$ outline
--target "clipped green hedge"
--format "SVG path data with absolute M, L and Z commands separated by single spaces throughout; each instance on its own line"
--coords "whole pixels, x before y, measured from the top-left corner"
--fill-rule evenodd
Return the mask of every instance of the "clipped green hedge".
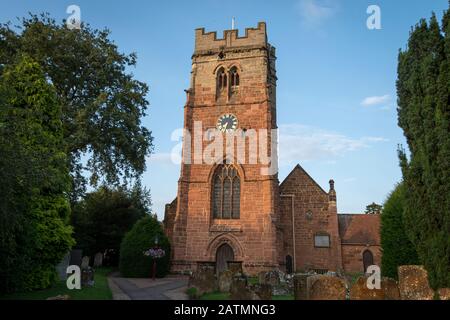
M 144 255 L 143 252 L 154 246 L 154 242 L 155 236 L 158 236 L 159 240 L 158 246 L 166 251 L 166 256 L 157 260 L 157 268 L 156 277 L 163 277 L 168 274 L 170 267 L 170 244 L 168 239 L 164 233 L 161 225 L 155 217 L 147 216 L 137 221 L 133 227 L 125 236 L 121 244 L 119 268 L 120 272 L 123 277 L 140 278 L 151 277 L 152 273 L 153 259 Z

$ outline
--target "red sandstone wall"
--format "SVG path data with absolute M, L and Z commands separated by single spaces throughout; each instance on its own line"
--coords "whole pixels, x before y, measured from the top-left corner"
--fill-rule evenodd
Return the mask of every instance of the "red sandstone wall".
M 187 269 L 194 269 L 197 261 L 214 261 L 217 248 L 223 243 L 227 243 L 233 248 L 236 260 L 243 260 L 245 272 L 252 273 L 277 267 L 276 230 L 275 219 L 277 215 L 277 208 L 278 180 L 277 176 L 262 176 L 261 172 L 262 164 L 245 164 L 237 166 L 241 180 L 241 207 L 240 220 L 217 220 L 212 218 L 211 207 L 211 181 L 215 166 L 210 164 L 183 165 L 179 184 L 177 212 L 174 223 L 173 240 L 174 257 L 172 265 L 175 272 Z M 265 25 L 260 24 L 258 29 L 248 31 L 248 39 L 215 40 L 215 36 L 205 35 L 200 31 L 196 32 L 196 50 L 193 57 L 192 85 L 185 110 L 185 127 L 193 133 L 194 121 L 202 121 L 202 129 L 215 128 L 217 120 L 224 113 L 232 113 L 238 117 L 239 128 L 254 129 L 271 129 L 276 127 L 275 106 L 275 91 L 274 62 L 270 61 L 274 52 L 266 42 Z M 216 99 L 216 70 L 221 66 L 228 68 L 236 65 L 240 71 L 239 95 L 232 99 Z M 205 149 L 210 142 L 201 141 L 201 136 L 193 137 L 191 144 L 192 150 L 200 145 Z M 225 51 L 224 59 L 218 59 L 219 51 Z M 246 47 L 254 42 L 254 47 Z M 249 150 L 248 140 L 245 148 Z
M 372 252 L 374 259 L 374 264 L 381 267 L 381 247 L 378 245 L 373 245 L 369 246 L 357 244 L 358 245 L 342 244 L 342 256 L 343 264 L 345 272 L 352 273 L 364 273 L 363 257 L 363 253 L 365 250 L 369 250 Z
M 338 231 L 336 205 L 334 201 L 329 201 L 329 197 L 327 193 L 318 186 L 300 166 L 297 166 L 281 185 L 280 190 L 280 194 L 295 194 L 295 200 L 294 208 L 295 218 L 296 268 L 298 271 L 308 269 L 323 269 L 334 271 L 341 269 L 341 253 L 340 240 Z M 279 257 L 280 261 L 284 260 L 285 255 L 289 254 L 293 256 L 292 216 L 291 203 L 291 198 L 282 197 L 280 204 L 280 220 L 283 231 L 283 245 L 284 249 Z M 331 244 L 330 248 L 316 248 L 314 245 L 314 235 L 319 232 L 327 232 L 330 236 Z M 308 211 L 312 212 L 312 220 L 307 219 L 306 214 Z

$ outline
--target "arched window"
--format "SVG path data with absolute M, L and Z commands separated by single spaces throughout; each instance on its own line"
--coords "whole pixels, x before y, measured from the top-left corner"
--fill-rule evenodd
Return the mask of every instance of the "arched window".
M 240 86 L 239 85 L 239 74 L 236 67 L 233 67 L 230 71 L 230 84 L 231 88 Z
M 372 265 L 374 265 L 374 260 L 372 252 L 369 250 L 365 250 L 363 253 L 363 264 L 364 272 L 367 272 L 367 268 Z
M 225 91 L 226 91 L 227 87 L 227 75 L 224 68 L 222 67 L 218 70 L 217 75 L 217 87 L 218 93 Z
M 232 67 L 230 71 L 230 88 L 229 93 L 230 97 L 232 97 L 237 94 L 239 87 L 240 82 L 239 75 L 238 71 L 236 67 Z
M 212 205 L 213 217 L 217 219 L 240 219 L 240 179 L 237 171 L 232 165 L 220 165 L 217 169 L 214 175 L 213 180 Z

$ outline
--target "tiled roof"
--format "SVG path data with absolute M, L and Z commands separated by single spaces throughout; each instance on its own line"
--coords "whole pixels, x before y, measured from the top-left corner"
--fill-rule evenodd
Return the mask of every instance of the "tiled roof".
M 347 244 L 380 245 L 380 220 L 381 216 L 378 214 L 374 215 L 362 214 L 339 214 L 338 217 L 339 229 L 339 233 L 341 240 L 343 244 Z

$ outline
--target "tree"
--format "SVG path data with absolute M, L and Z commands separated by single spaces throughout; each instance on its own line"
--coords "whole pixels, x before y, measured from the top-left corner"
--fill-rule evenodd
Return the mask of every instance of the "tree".
M 397 279 L 398 275 L 398 266 L 405 265 L 415 265 L 419 263 L 416 251 L 414 246 L 409 239 L 406 233 L 403 215 L 404 213 L 404 197 L 405 189 L 402 184 L 398 184 L 388 197 L 384 204 L 384 208 L 381 217 L 381 237 L 382 257 L 381 266 L 383 275 L 386 276 Z
M 373 203 L 367 206 L 366 207 L 365 213 L 368 214 L 380 214 L 383 208 L 383 206 L 377 204 L 373 202 Z
M 74 243 L 71 235 L 73 230 L 67 224 L 70 211 L 68 196 L 70 182 L 61 121 L 61 108 L 57 101 L 54 87 L 48 83 L 40 66 L 28 56 L 20 56 L 12 65 L 4 66 L 0 81 L 0 174 L 1 182 L 0 191 L 0 291 L 28 290 L 44 288 L 50 285 L 56 276 L 55 267 Z
M 165 251 L 165 256 L 157 260 L 157 268 L 156 277 L 164 277 L 169 272 L 170 266 L 170 246 L 168 238 L 164 234 L 162 227 L 155 216 L 146 216 L 137 222 L 129 232 L 125 236 L 121 244 L 119 269 L 122 276 L 127 277 L 151 277 L 152 271 L 153 259 L 144 255 L 144 251 L 149 249 L 155 247 L 155 239 L 158 238 L 158 247 Z
M 150 213 L 150 197 L 148 192 L 138 184 L 131 190 L 126 190 L 122 188 L 113 189 L 103 186 L 96 191 L 87 194 L 73 206 L 72 223 L 75 229 L 75 238 L 77 242 L 77 248 L 83 249 L 83 254 L 92 256 L 98 252 L 104 252 L 107 250 L 118 253 L 123 237 L 139 219 Z
M 399 53 L 397 89 L 398 95 L 398 120 L 407 140 L 410 154 L 400 148 L 399 153 L 405 188 L 405 211 L 404 220 L 409 237 L 416 248 L 420 260 L 428 271 L 430 283 L 434 288 L 450 286 L 450 136 L 450 33 L 450 8 L 445 14 L 441 28 L 434 13 L 429 23 L 422 19 L 411 31 L 407 49 Z
M 76 200 L 84 192 L 87 181 L 81 173 L 87 168 L 91 172 L 90 183 L 97 186 L 101 175 L 106 183 L 117 184 L 139 176 L 145 169 L 145 157 L 152 151 L 152 137 L 150 132 L 141 125 L 141 118 L 146 115 L 148 104 L 146 97 L 148 88 L 146 84 L 136 80 L 127 70 L 136 65 L 136 54 L 127 55 L 120 53 L 117 47 L 109 38 L 110 31 L 106 30 L 92 30 L 88 25 L 83 24 L 81 30 L 69 30 L 64 23 L 58 24 L 45 13 L 40 16 L 32 15 L 21 20 L 21 30 L 13 29 L 10 24 L 0 24 L 0 73 L 3 65 L 9 64 L 24 52 L 38 62 L 56 89 L 58 102 L 63 108 L 63 126 L 64 140 L 68 151 L 70 171 L 72 176 L 72 200 Z M 86 167 L 83 163 L 87 159 Z

